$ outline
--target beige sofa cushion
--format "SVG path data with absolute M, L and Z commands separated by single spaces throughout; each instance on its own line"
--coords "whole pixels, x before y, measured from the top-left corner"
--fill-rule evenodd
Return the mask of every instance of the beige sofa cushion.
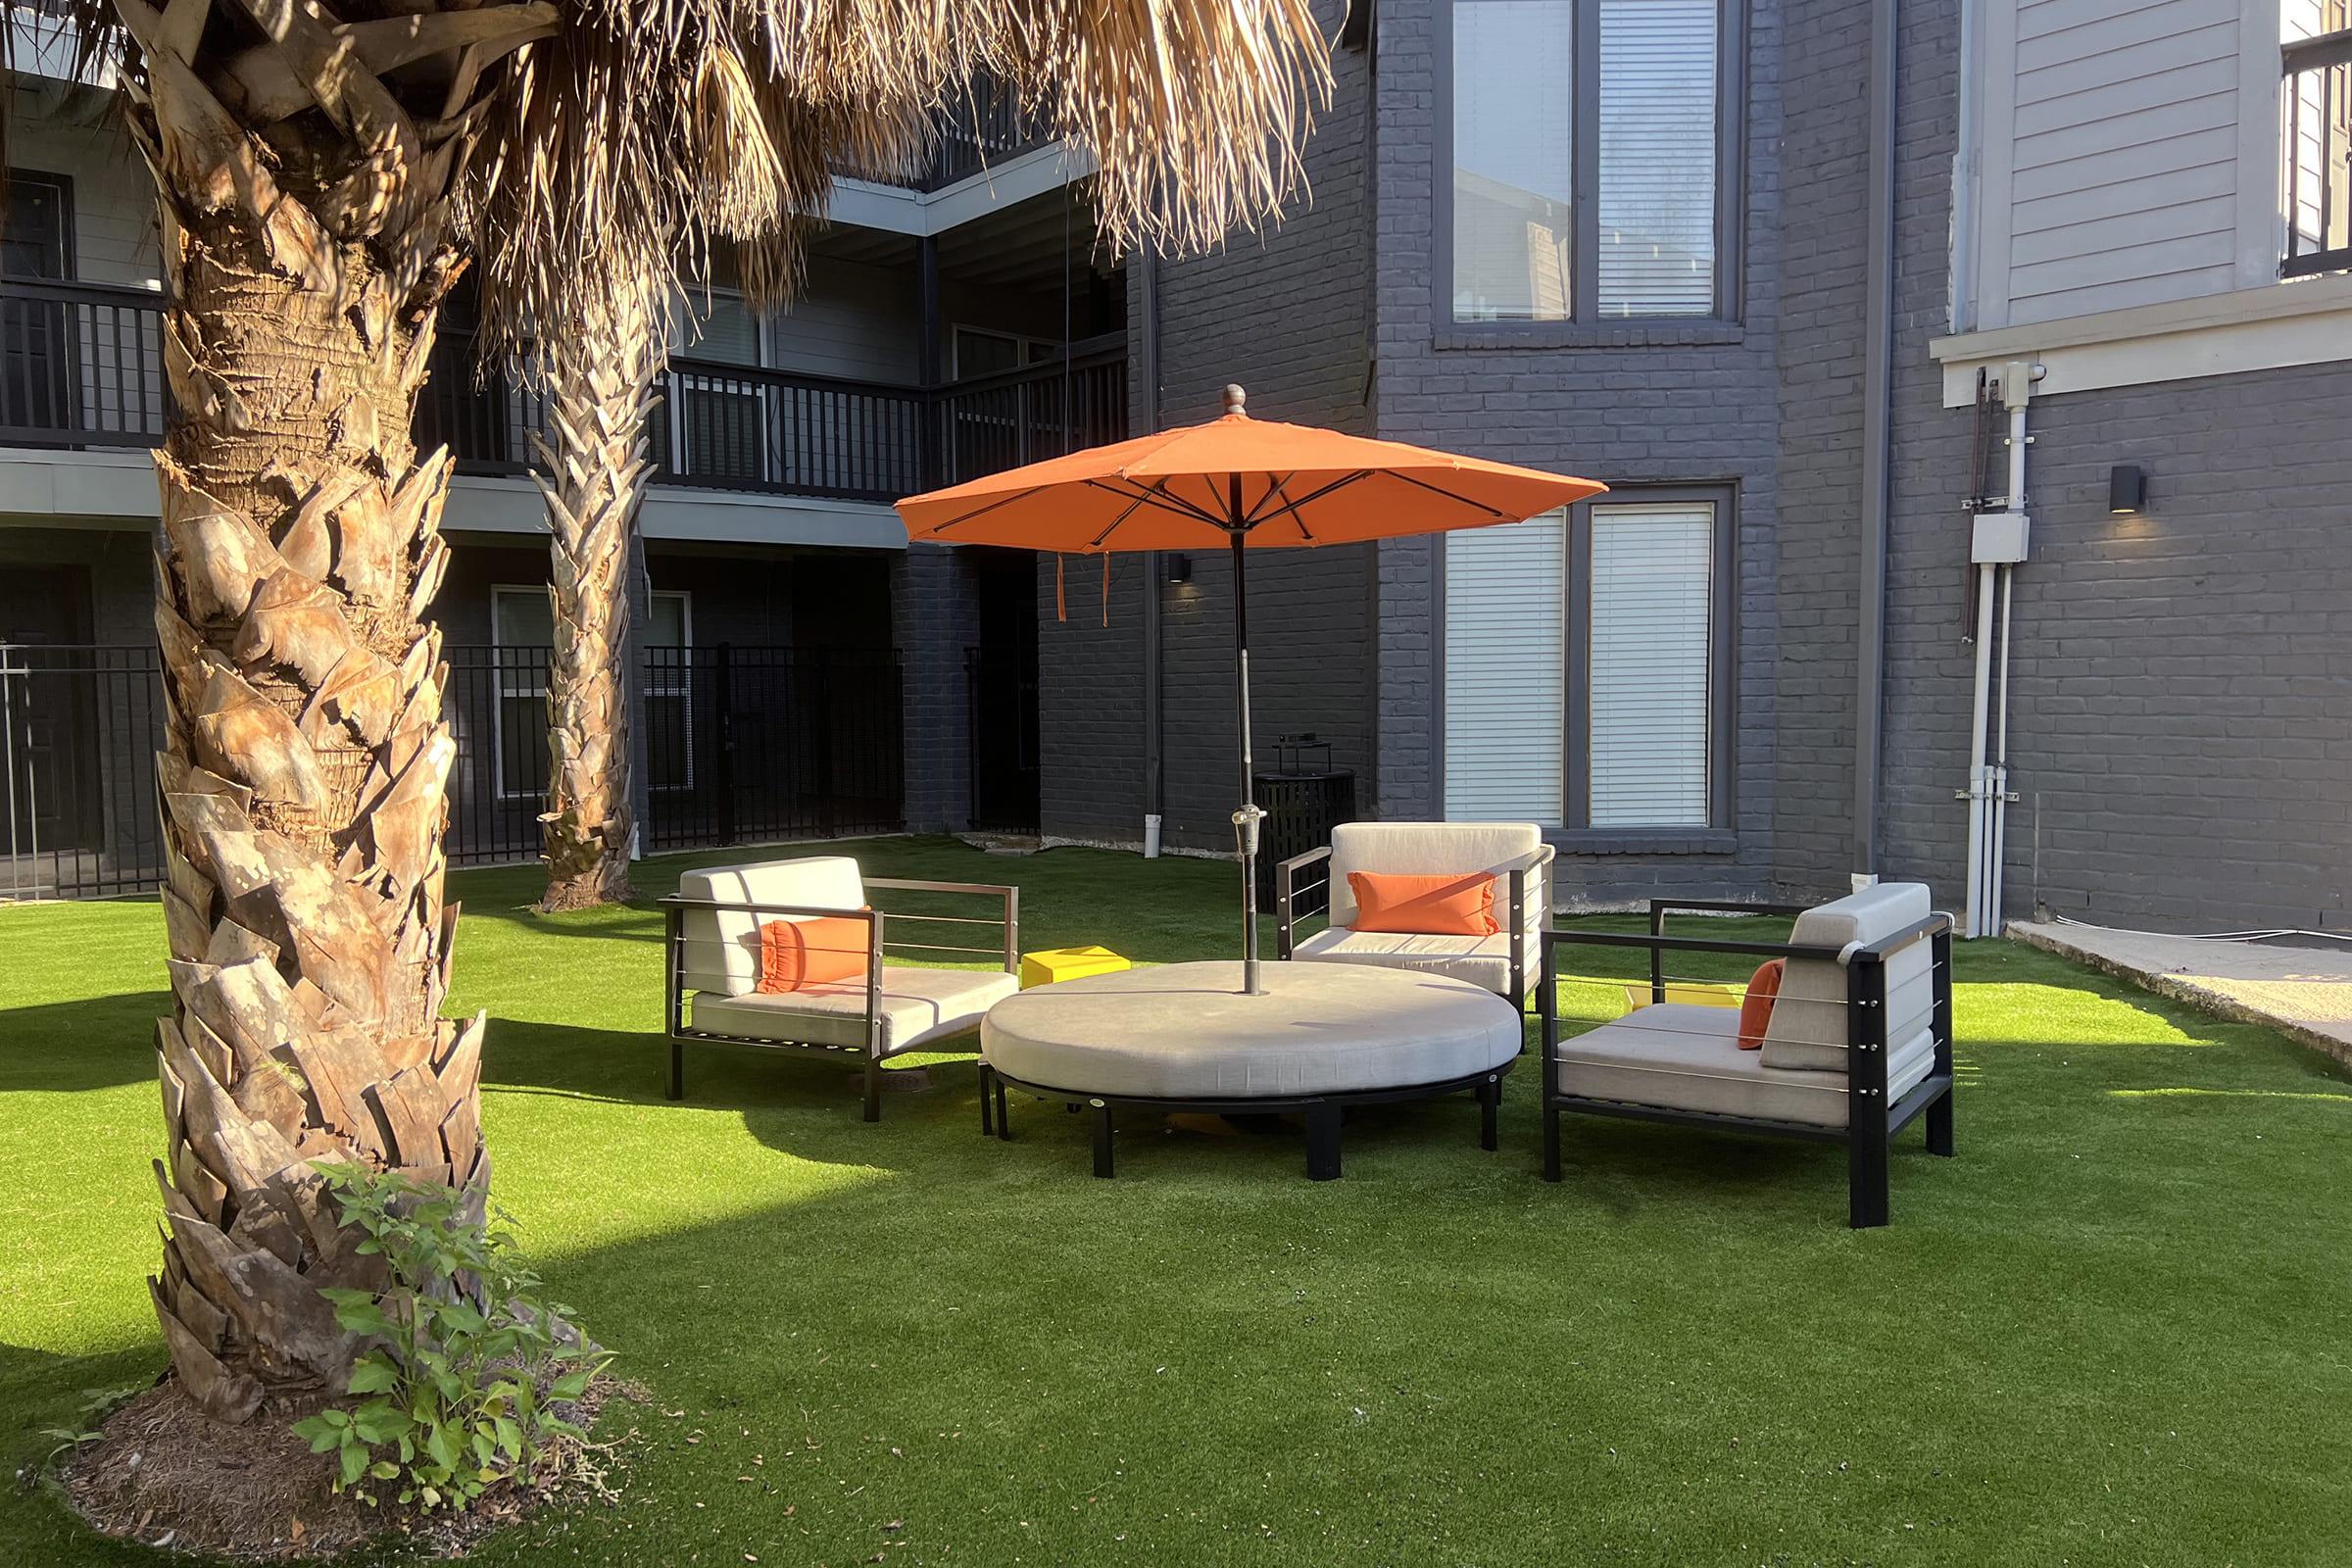
M 1739 1050 L 1736 1010 L 1668 1003 L 1642 1008 L 1560 1045 L 1554 1083 L 1558 1094 L 1658 1108 L 1730 1115 L 1836 1129 L 1848 1125 L 1845 1073 L 1772 1067 L 1757 1053 Z M 1935 1065 L 1932 1048 L 1917 1042 L 1889 1058 L 1889 1104 L 1927 1078 Z
M 864 1045 L 865 986 L 859 981 L 830 983 L 786 994 L 727 994 L 709 990 L 691 998 L 691 1026 L 709 1033 L 742 1039 L 800 1043 L 858 1049 Z M 882 1056 L 898 1055 L 976 1027 L 990 1006 L 1018 990 L 1016 977 L 1004 972 L 884 966 L 878 1007 Z
M 1412 823 L 1359 822 L 1334 828 L 1330 862 L 1329 925 L 1351 926 L 1357 909 L 1347 876 L 1353 870 L 1416 875 L 1466 874 L 1496 866 L 1540 849 L 1544 841 L 1540 827 L 1532 823 L 1465 822 Z M 1539 929 L 1544 905 L 1543 871 L 1539 869 L 1528 876 L 1529 929 Z M 1497 919 L 1507 924 L 1508 880 L 1498 879 L 1494 894 Z
M 1845 1072 L 1849 969 L 1828 959 L 1788 959 L 1761 1051 L 1763 1064 L 1776 1068 Z M 1790 940 L 1796 944 L 1849 949 L 1877 942 L 1928 916 L 1932 911 L 1929 889 L 1920 883 L 1887 883 L 1874 886 L 1805 911 L 1794 923 Z M 1889 957 L 1886 966 L 1889 1059 L 1915 1048 L 1922 1034 L 1933 1035 L 1933 943 L 1922 941 Z
M 1263 997 L 1240 995 L 1240 963 L 1191 962 L 1114 972 L 1023 991 L 993 1008 L 982 1028 L 982 1058 L 1013 1079 L 1041 1087 L 1112 1097 L 1205 1101 L 1257 1098 L 1303 1098 L 1448 1082 L 1510 1063 L 1523 1048 L 1524 1019 L 1515 1007 L 1478 987 L 1443 976 L 1272 960 L 1262 966 Z
M 1352 963 L 1444 975 L 1468 982 L 1505 998 L 1510 996 L 1511 940 L 1506 934 L 1479 937 L 1355 931 L 1334 925 L 1297 943 L 1293 957 L 1301 960 Z
M 855 911 L 866 904 L 858 862 L 847 857 L 813 857 L 708 867 L 682 873 L 677 889 L 681 898 L 732 903 L 763 903 Z M 804 916 L 689 910 L 682 921 L 684 990 L 742 996 L 755 992 L 760 972 L 760 925 L 763 921 Z

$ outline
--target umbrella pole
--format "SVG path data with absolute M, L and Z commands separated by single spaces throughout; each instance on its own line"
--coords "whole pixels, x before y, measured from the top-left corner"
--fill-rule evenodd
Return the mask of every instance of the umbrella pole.
M 1234 612 L 1238 711 L 1240 807 L 1233 815 L 1242 867 L 1244 918 L 1244 995 L 1263 995 L 1260 972 L 1255 887 L 1255 866 L 1262 810 L 1254 802 L 1251 747 L 1245 553 L 1246 529 L 1238 524 L 1228 528 L 1234 572 Z M 1239 482 L 1235 481 L 1237 513 Z

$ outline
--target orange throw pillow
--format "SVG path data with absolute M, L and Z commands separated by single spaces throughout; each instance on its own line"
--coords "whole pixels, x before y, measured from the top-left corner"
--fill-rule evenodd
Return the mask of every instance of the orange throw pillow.
M 867 921 L 848 916 L 830 916 L 763 922 L 760 927 L 761 963 L 756 994 L 768 995 L 794 992 L 810 986 L 863 977 L 867 971 L 871 926 Z
M 1351 928 L 1360 931 L 1410 934 L 1491 936 L 1499 931 L 1494 912 L 1494 877 L 1488 873 L 1416 875 L 1351 871 L 1347 876 L 1358 909 Z
M 1740 1005 L 1739 1047 L 1742 1050 L 1761 1050 L 1783 978 L 1785 959 L 1776 958 L 1767 961 L 1757 968 L 1750 980 Z

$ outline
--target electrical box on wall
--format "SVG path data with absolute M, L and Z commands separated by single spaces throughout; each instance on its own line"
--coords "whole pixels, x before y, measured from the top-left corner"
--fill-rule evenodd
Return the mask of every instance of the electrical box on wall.
M 1971 561 L 1977 564 L 1998 564 L 2022 563 L 2027 559 L 2030 519 L 2026 513 L 2004 511 L 1975 514 Z

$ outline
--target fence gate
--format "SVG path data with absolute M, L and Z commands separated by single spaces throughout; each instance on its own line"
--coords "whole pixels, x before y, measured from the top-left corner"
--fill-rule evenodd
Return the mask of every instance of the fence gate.
M 151 647 L 0 644 L 0 793 L 5 795 L 6 826 L 0 860 L 0 899 L 86 898 L 141 891 L 158 885 L 164 869 L 154 756 L 165 743 L 159 655 Z

